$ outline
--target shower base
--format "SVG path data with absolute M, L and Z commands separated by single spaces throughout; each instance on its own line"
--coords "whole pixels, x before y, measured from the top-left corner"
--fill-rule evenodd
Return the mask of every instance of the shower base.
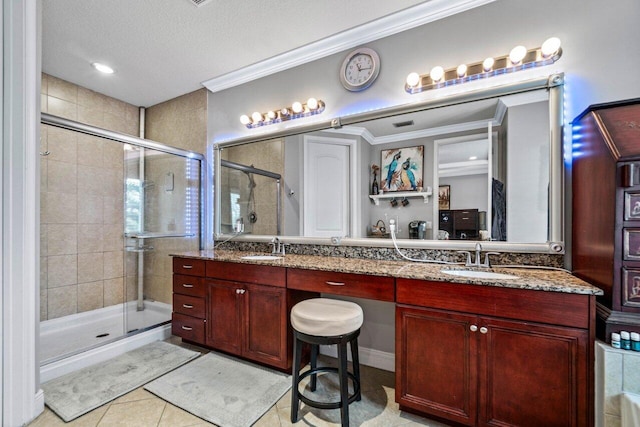
M 145 310 L 136 311 L 136 301 L 126 303 L 126 314 L 122 304 L 41 322 L 39 347 L 41 372 L 41 382 L 45 382 L 56 377 L 107 359 L 151 342 L 168 338 L 171 334 L 171 317 L 172 305 L 163 303 L 145 301 Z

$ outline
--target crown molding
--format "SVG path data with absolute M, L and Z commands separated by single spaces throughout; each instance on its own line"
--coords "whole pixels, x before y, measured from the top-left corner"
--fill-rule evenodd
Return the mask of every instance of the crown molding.
M 496 0 L 431 0 L 334 35 L 318 41 L 256 63 L 235 71 L 205 81 L 201 83 L 211 92 L 216 92 L 233 87 L 331 55 L 363 44 L 389 36 L 475 8 L 490 3 Z

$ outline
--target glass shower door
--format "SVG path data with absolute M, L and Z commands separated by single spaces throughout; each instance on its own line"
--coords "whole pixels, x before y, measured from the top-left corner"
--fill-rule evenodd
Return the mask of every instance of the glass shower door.
M 126 300 L 125 321 L 127 333 L 132 333 L 171 321 L 172 308 L 172 252 L 197 251 L 200 247 L 200 228 L 201 168 L 200 161 L 179 155 L 141 147 L 131 146 L 125 152 L 125 188 L 124 209 L 125 219 L 126 277 L 125 284 Z

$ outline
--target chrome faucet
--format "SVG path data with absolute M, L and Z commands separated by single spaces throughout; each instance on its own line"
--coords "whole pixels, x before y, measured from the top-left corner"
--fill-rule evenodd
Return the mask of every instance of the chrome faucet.
M 271 240 L 270 245 L 272 245 L 272 254 L 286 255 L 285 250 L 286 245 L 285 243 L 280 241 L 280 239 L 276 236 L 274 236 Z
M 480 263 L 482 247 L 481 243 L 477 242 L 475 246 L 475 257 L 473 263 L 471 260 L 471 253 L 468 251 L 457 251 L 460 253 L 466 254 L 466 258 L 465 267 L 477 267 L 490 268 L 491 266 L 489 256 L 492 255 L 498 255 L 498 252 L 486 252 L 485 255 L 484 262 Z

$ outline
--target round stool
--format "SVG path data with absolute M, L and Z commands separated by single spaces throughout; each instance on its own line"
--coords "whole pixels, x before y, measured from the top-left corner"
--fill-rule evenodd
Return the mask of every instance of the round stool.
M 294 342 L 294 357 L 292 371 L 292 390 L 291 423 L 298 422 L 299 400 L 310 406 L 322 409 L 341 409 L 341 426 L 349 426 L 348 405 L 354 401 L 361 400 L 359 362 L 357 341 L 363 321 L 363 312 L 360 306 L 354 303 L 345 301 L 325 298 L 316 298 L 303 301 L 295 305 L 291 311 L 291 324 L 293 328 Z M 298 391 L 299 383 L 302 379 L 311 376 L 310 385 L 311 392 L 316 390 L 317 375 L 320 371 L 338 373 L 340 393 L 340 400 L 333 402 L 321 402 L 308 398 Z M 323 367 L 317 367 L 317 360 L 319 345 L 337 345 L 339 368 Z M 302 355 L 302 347 L 304 343 L 311 344 L 311 369 L 300 375 L 299 369 Z M 350 344 L 352 356 L 353 373 L 347 371 L 347 344 Z M 350 377 L 353 383 L 353 394 L 349 395 L 348 390 L 348 381 Z

